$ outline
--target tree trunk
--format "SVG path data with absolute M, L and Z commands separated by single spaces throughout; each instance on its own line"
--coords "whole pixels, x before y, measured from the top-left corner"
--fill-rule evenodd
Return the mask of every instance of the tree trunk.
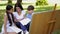
M 21 4 L 22 2 L 22 0 L 16 0 L 18 1 L 16 2 Z
M 8 0 L 8 4 L 11 5 L 12 5 L 12 0 Z

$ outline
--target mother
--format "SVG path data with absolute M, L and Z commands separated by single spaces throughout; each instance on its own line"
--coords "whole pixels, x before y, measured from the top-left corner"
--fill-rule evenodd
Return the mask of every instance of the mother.
M 26 13 L 23 9 L 22 5 L 18 3 L 15 4 L 14 12 L 15 13 L 13 13 L 15 18 L 17 21 L 16 22 L 16 26 L 19 28 L 23 30 L 27 28 L 23 26 L 19 21 L 23 20 L 25 17 L 25 13 Z

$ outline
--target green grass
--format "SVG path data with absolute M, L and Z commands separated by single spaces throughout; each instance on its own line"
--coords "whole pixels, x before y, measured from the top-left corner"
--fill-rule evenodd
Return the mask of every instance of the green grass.
M 57 30 L 52 33 L 54 34 L 60 34 L 60 30 Z
M 1 30 L 3 22 L 4 15 L 5 11 L 4 10 L 0 10 L 0 33 L 1 31 Z
M 34 3 L 22 3 L 22 5 L 27 5 L 32 4 Z M 8 4 L 0 4 L 0 6 L 6 6 Z M 11 4 L 14 5 L 15 5 L 15 3 Z
M 0 6 L 6 6 L 8 4 L 0 4 Z M 12 5 L 14 5 L 13 3 Z

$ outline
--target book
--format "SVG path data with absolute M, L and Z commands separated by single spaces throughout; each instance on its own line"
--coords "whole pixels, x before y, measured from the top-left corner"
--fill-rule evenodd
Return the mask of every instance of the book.
M 23 25 L 26 25 L 32 20 L 28 18 L 25 18 L 19 22 Z

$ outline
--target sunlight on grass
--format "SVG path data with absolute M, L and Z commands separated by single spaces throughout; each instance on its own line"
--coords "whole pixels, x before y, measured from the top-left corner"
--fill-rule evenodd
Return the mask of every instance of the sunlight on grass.
M 0 10 L 4 10 L 6 7 L 7 6 L 0 6 Z
M 54 5 L 56 2 L 59 6 L 60 4 L 60 0 L 48 0 L 48 4 Z

